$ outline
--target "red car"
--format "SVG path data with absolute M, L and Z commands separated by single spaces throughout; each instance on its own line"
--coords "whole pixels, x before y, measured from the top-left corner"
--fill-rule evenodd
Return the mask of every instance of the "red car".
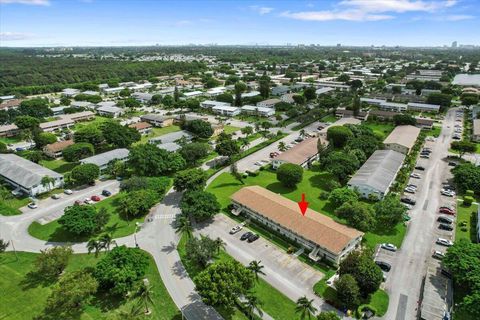
M 277 152 L 271 152 L 270 154 L 270 158 L 273 158 L 279 155 L 279 153 Z
M 94 195 L 91 197 L 91 201 L 92 200 L 97 202 L 101 200 L 99 196 L 98 195 Z
M 440 208 L 439 212 L 442 213 L 450 215 L 454 215 L 456 214 L 455 211 L 452 210 L 448 208 Z

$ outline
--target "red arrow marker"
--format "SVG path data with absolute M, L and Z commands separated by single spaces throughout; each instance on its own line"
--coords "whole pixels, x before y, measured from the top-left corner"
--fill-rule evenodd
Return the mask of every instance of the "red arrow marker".
M 305 195 L 306 194 L 302 193 L 302 200 L 299 202 L 298 203 L 300 209 L 303 216 L 304 216 L 308 207 L 308 205 L 309 203 L 305 201 Z

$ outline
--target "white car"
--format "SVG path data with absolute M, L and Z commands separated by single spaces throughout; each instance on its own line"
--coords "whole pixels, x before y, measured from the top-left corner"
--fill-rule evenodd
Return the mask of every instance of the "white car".
M 65 194 L 69 195 L 73 194 L 73 191 L 69 189 L 65 189 L 64 192 Z
M 420 179 L 421 177 L 422 176 L 417 173 L 413 173 L 409 176 L 412 178 Z
M 408 193 L 415 194 L 416 190 L 416 189 L 408 187 L 403 190 Z
M 254 164 L 258 166 L 262 166 L 263 164 L 259 161 L 255 162 Z
M 381 248 L 394 252 L 397 251 L 397 247 L 395 245 L 388 243 L 382 243 L 381 246 Z
M 441 194 L 445 196 L 451 197 L 455 196 L 455 192 L 451 191 L 452 190 L 447 190 L 443 189 L 442 191 L 441 189 Z
M 85 198 L 84 201 L 85 204 L 94 204 L 95 202 L 89 198 Z
M 38 207 L 36 203 L 32 202 L 28 204 L 28 207 L 31 209 L 36 209 Z
M 240 231 L 241 229 L 242 231 L 243 225 L 238 225 L 233 227 L 232 228 L 229 233 L 232 234 L 234 234 Z
M 440 245 L 449 247 L 453 245 L 453 242 L 450 240 L 442 238 L 438 238 L 436 241 L 436 243 Z
M 436 250 L 435 250 L 432 255 L 432 257 L 436 258 L 441 260 L 442 259 L 446 256 L 445 255 L 443 252 Z

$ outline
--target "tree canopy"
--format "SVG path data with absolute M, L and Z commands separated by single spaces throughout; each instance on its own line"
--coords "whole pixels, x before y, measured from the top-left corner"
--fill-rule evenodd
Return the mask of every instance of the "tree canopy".
M 277 180 L 279 181 L 285 186 L 290 188 L 295 186 L 302 181 L 303 177 L 303 168 L 299 165 L 294 164 L 290 163 L 285 163 L 280 165 L 277 169 L 277 174 L 276 172 Z
M 190 215 L 194 217 L 199 221 L 205 220 L 211 218 L 220 211 L 221 207 L 217 200 L 216 196 L 214 194 L 201 190 L 196 190 L 194 191 L 190 191 L 184 194 L 180 204 L 181 211 L 186 215 Z
M 132 147 L 129 154 L 128 164 L 137 175 L 142 176 L 159 176 L 175 172 L 184 168 L 186 164 L 185 161 L 181 155 L 177 153 L 167 151 L 159 148 L 152 144 L 143 144 Z

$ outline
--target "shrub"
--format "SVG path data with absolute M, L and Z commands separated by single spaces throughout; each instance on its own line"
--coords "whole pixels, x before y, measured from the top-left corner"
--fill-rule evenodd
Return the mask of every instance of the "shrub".
M 463 205 L 467 207 L 470 207 L 474 201 L 474 198 L 471 196 L 465 196 L 464 198 Z
M 289 187 L 294 187 L 303 180 L 303 168 L 300 166 L 295 164 L 287 163 L 286 163 L 281 165 L 280 166 L 277 170 L 277 180 L 281 182 L 284 186 Z

